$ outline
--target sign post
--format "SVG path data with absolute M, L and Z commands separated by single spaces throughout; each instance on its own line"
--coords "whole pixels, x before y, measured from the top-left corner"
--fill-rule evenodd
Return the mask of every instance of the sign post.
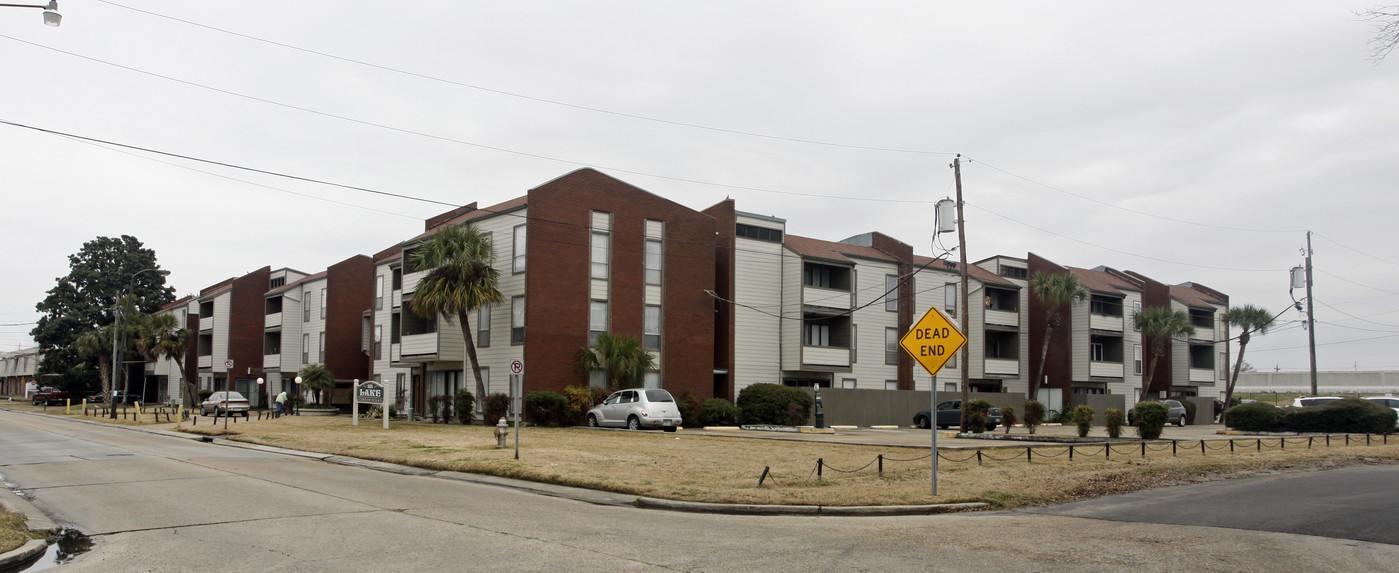
M 900 339 L 900 346 L 914 358 L 934 379 L 930 392 L 931 467 L 932 471 L 931 488 L 932 495 L 937 496 L 937 469 L 938 465 L 937 436 L 936 375 L 966 342 L 966 336 L 934 306 Z
M 383 429 L 388 430 L 388 418 L 387 411 L 382 408 L 384 400 L 384 392 L 383 387 L 380 383 L 373 381 L 369 381 L 361 382 L 356 379 L 354 393 L 354 408 L 353 410 L 355 422 L 353 425 L 358 425 L 359 410 L 357 406 L 361 403 L 381 406 L 381 417 L 383 420 Z
M 519 459 L 520 420 L 522 412 L 522 394 L 523 362 L 520 360 L 512 360 L 510 364 L 511 376 L 511 384 L 512 406 L 514 411 L 515 423 L 515 460 Z

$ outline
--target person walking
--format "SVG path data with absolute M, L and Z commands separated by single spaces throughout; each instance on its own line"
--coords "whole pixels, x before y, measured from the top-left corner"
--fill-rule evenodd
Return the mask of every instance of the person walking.
M 275 416 L 280 417 L 284 412 L 287 399 L 287 393 L 283 390 L 275 397 Z

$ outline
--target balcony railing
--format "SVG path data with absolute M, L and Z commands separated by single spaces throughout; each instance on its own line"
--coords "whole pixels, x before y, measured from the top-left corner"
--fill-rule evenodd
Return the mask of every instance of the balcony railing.
M 1118 332 L 1124 331 L 1124 318 L 1121 316 L 1114 316 L 1098 314 L 1090 314 L 1090 328 L 1096 330 L 1100 330 Z
M 277 313 L 269 314 L 265 315 L 265 319 L 264 324 L 265 328 L 277 327 L 283 325 L 283 313 L 279 312 Z
M 1089 373 L 1091 377 L 1123 378 L 1124 374 L 1124 365 L 1120 362 L 1110 362 L 1092 361 L 1090 364 L 1090 369 Z
M 1189 381 L 1193 383 L 1209 383 L 1211 384 L 1215 382 L 1215 371 L 1211 368 L 1189 368 Z
M 986 324 L 1000 326 L 1015 327 L 1019 327 L 1019 313 L 1015 312 L 994 310 L 985 310 L 985 320 Z
M 841 347 L 819 346 L 804 346 L 802 363 L 806 365 L 819 366 L 850 366 L 850 349 Z
M 847 291 L 807 286 L 803 288 L 803 305 L 846 310 L 851 308 L 851 293 Z
M 997 359 L 987 358 L 985 361 L 985 373 L 989 375 L 1019 376 L 1019 360 L 1005 359 Z

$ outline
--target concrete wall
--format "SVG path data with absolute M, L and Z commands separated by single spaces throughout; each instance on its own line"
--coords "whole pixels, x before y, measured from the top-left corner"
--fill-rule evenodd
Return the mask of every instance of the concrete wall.
M 1372 394 L 1399 393 L 1399 371 L 1329 371 L 1317 373 L 1318 393 L 1323 395 L 1332 394 Z M 1311 393 L 1310 372 L 1300 372 L 1246 372 L 1241 374 L 1234 393 Z
M 866 427 L 876 425 L 912 426 L 914 414 L 931 408 L 930 396 L 928 391 L 821 388 L 821 394 L 826 426 L 845 425 Z M 986 399 L 996 407 L 1010 405 L 1019 410 L 1026 399 L 1023 393 L 984 393 L 972 392 L 971 400 Z M 937 392 L 937 402 L 960 399 L 960 392 Z M 813 394 L 812 388 L 801 388 L 809 394 Z M 814 423 L 814 416 L 807 423 Z

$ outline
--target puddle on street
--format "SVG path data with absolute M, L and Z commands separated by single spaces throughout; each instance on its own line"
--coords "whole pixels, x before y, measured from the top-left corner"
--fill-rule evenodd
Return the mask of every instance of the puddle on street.
M 64 529 L 50 538 L 47 550 L 36 560 L 26 567 L 7 570 L 0 570 L 0 573 L 18 573 L 19 571 L 32 572 L 48 570 L 70 562 L 78 556 L 91 550 L 93 543 L 89 537 L 73 529 Z

